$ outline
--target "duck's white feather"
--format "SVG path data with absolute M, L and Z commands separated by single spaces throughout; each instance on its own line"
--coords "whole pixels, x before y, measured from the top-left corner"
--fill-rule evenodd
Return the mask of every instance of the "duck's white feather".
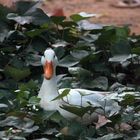
M 107 113 L 112 111 L 114 110 L 114 114 L 118 109 L 119 111 L 119 107 L 117 103 L 111 100 L 106 100 L 106 97 L 111 93 L 107 92 L 104 92 L 94 91 L 83 89 L 71 89 L 68 95 L 62 99 L 56 100 L 52 100 L 62 93 L 65 89 L 57 89 L 57 85 L 55 71 L 51 79 L 48 80 L 44 78 L 44 80 L 40 89 L 38 97 L 41 98 L 40 104 L 42 108 L 43 108 L 46 110 L 58 110 L 65 118 L 72 119 L 80 119 L 79 117 L 74 114 L 67 111 L 61 108 L 61 106 L 70 104 L 72 105 L 81 106 L 85 106 L 83 107 L 89 106 L 89 102 L 91 106 L 99 106 L 104 107 L 104 108 Z M 56 54 L 52 51 L 54 50 L 47 50 L 46 49 L 45 54 L 46 57 L 43 56 L 41 60 L 42 64 L 44 64 L 46 59 L 49 59 L 49 61 L 53 60 L 53 58 L 55 59 L 54 62 L 54 69 L 55 69 L 57 61 L 57 57 L 52 56 Z M 94 113 L 93 116 L 89 116 L 88 114 L 85 114 L 84 117 L 83 116 L 85 122 L 87 123 L 91 122 L 92 119 L 94 119 L 95 115 Z M 98 112 L 102 112 L 101 110 Z M 115 110 L 113 109 L 115 108 Z

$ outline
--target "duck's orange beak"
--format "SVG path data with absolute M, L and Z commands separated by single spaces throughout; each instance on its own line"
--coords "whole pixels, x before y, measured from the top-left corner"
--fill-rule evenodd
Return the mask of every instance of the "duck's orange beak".
M 53 70 L 54 72 L 53 68 L 53 64 L 51 60 L 51 62 L 46 61 L 45 65 L 44 66 L 44 75 L 47 80 L 50 80 L 51 79 L 53 75 Z

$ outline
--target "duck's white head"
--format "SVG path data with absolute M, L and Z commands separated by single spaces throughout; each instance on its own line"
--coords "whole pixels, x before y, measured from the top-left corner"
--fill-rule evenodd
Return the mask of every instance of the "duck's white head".
M 58 60 L 56 56 L 54 51 L 52 50 L 54 49 L 48 48 L 50 49 L 46 49 L 44 53 L 44 56 L 42 56 L 41 61 L 42 64 L 44 69 L 44 77 L 47 79 L 45 80 L 49 80 L 54 76 L 55 72 L 55 69 L 58 63 Z

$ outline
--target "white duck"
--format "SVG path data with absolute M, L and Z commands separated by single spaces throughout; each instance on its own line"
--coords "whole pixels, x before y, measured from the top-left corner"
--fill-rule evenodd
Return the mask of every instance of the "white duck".
M 81 106 L 85 106 L 83 107 L 89 106 L 89 103 L 93 105 L 104 107 L 106 112 L 111 112 L 111 114 L 114 113 L 119 110 L 118 104 L 116 102 L 109 100 L 111 101 L 106 100 L 105 97 L 109 95 L 109 92 L 104 92 L 94 91 L 83 89 L 71 89 L 68 95 L 62 99 L 54 100 L 53 99 L 55 98 L 65 90 L 66 89 L 57 89 L 57 85 L 56 74 L 55 70 L 58 63 L 58 61 L 54 51 L 52 49 L 48 49 L 44 52 L 44 56 L 42 56 L 41 61 L 42 64 L 44 69 L 44 79 L 41 87 L 39 93 L 38 97 L 41 99 L 40 104 L 41 107 L 46 110 L 58 110 L 62 116 L 63 116 L 68 119 L 75 119 L 82 120 L 78 116 L 63 109 L 59 106 L 68 105 L 75 105 L 80 107 Z M 95 113 L 94 113 L 93 117 L 86 114 L 83 117 L 82 121 L 86 121 L 83 123 L 88 123 L 92 121 L 95 117 Z M 81 97 L 81 93 L 85 95 Z

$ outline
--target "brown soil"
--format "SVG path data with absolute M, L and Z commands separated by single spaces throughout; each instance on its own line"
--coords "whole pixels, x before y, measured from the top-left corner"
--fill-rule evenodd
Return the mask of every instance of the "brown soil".
M 47 0 L 45 5 L 42 7 L 46 10 L 45 11 L 51 12 L 55 10 L 53 9 L 63 8 L 64 12 L 66 16 L 83 11 L 85 12 L 92 13 L 102 14 L 103 15 L 99 18 L 92 18 L 91 20 L 95 23 L 100 23 L 112 25 L 122 25 L 126 24 L 131 26 L 129 27 L 133 30 L 131 31 L 137 33 L 135 34 L 140 34 L 140 7 L 134 8 L 116 8 L 110 5 L 116 3 L 120 0 L 117 0 L 78 0 Z

